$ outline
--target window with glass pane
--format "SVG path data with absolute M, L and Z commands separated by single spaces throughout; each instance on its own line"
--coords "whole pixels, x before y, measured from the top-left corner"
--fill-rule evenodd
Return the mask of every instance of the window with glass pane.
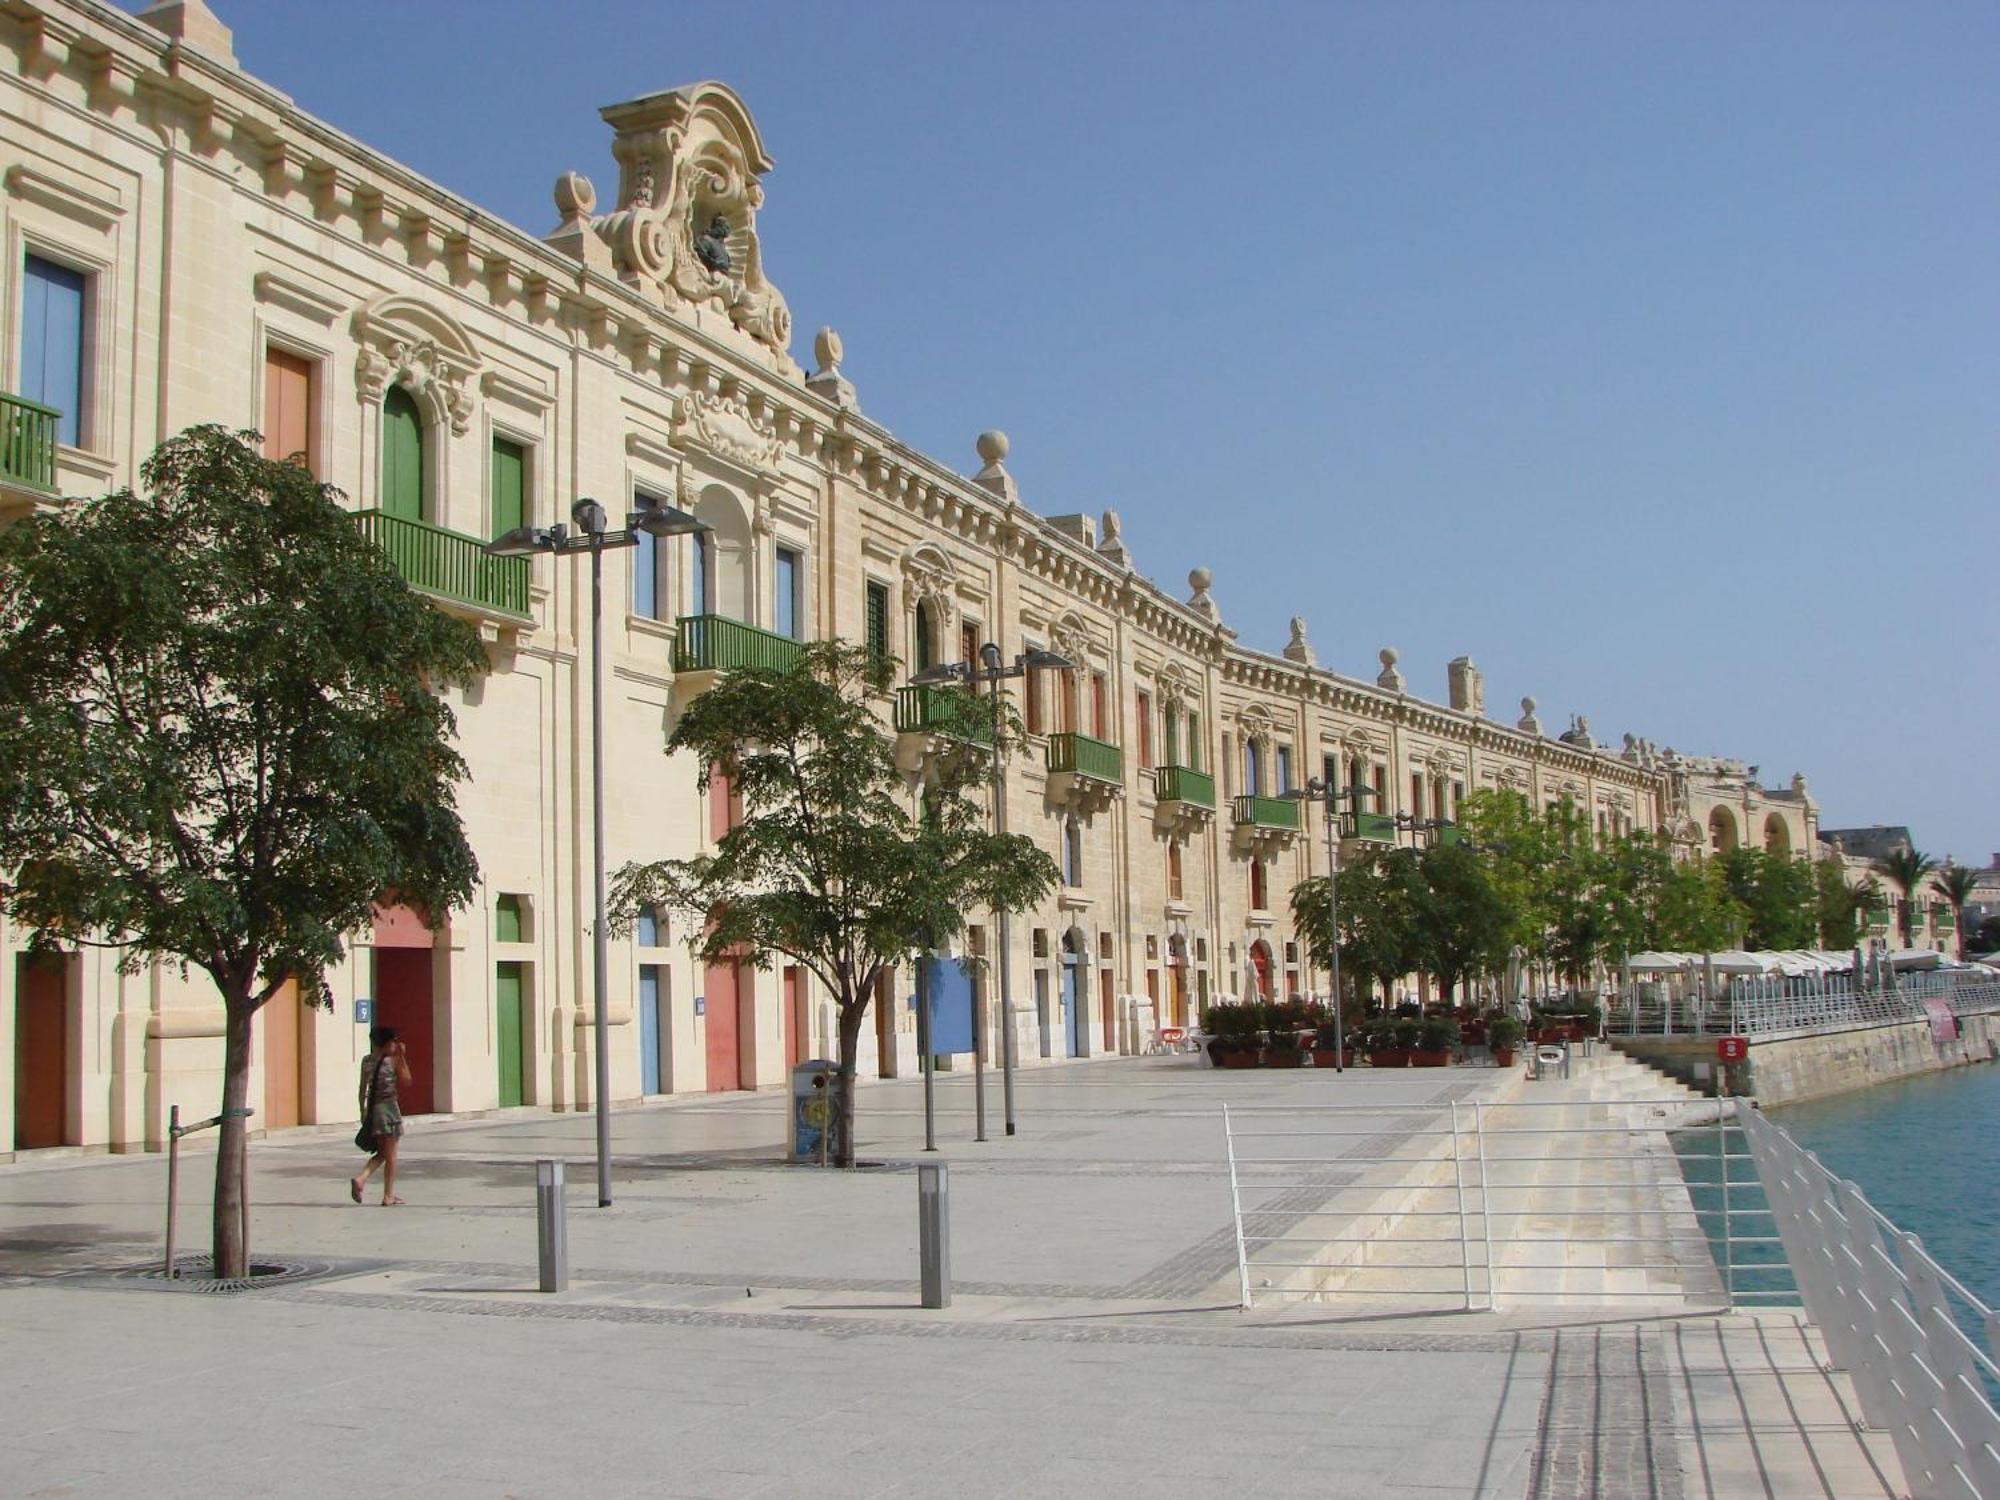
M 1187 744 L 1185 748 L 1185 764 L 1189 769 L 1202 770 L 1202 753 L 1199 717 L 1196 713 L 1190 712 L 1187 717 Z
M 639 531 L 631 555 L 632 581 L 632 614 L 640 618 L 663 619 L 668 617 L 668 593 L 663 581 L 663 565 L 667 554 L 659 539 L 643 531 Z M 634 494 L 634 508 L 642 510 L 668 504 L 660 498 L 643 492 Z
M 278 461 L 294 460 L 313 473 L 315 362 L 280 349 L 267 347 L 265 363 L 264 457 Z
M 712 545 L 706 533 L 695 533 L 691 538 L 691 566 L 689 614 L 698 616 L 710 614 L 710 586 Z
M 1243 787 L 1245 794 L 1252 796 L 1262 795 L 1261 766 L 1257 745 L 1254 740 L 1245 740 L 1243 762 L 1244 776 Z
M 85 303 L 88 278 L 84 273 L 28 253 L 24 266 L 18 395 L 58 411 L 57 441 L 70 447 L 79 445 L 84 391 Z
M 654 948 L 661 946 L 661 925 L 657 914 L 650 910 L 642 910 L 635 919 L 635 942 L 639 947 Z
M 1136 691 L 1135 709 L 1136 725 L 1136 747 L 1140 768 L 1150 768 L 1152 764 L 1151 717 L 1151 699 L 1149 693 L 1141 689 Z
M 792 639 L 800 639 L 799 620 L 800 557 L 796 551 L 781 547 L 775 553 L 774 600 L 774 628 L 777 634 Z
M 886 659 L 889 654 L 889 593 L 887 585 L 876 581 L 869 581 L 866 586 L 864 627 L 866 648 L 870 655 L 878 660 Z
M 1276 792 L 1281 796 L 1292 789 L 1291 746 L 1279 744 L 1276 748 Z

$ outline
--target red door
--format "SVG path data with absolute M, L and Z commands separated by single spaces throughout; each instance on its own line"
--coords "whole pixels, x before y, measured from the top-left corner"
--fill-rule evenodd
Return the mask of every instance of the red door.
M 15 1150 L 64 1145 L 65 1127 L 64 1097 L 69 1054 L 64 960 L 18 956 L 15 993 Z
M 1252 945 L 1251 952 L 1259 994 L 1257 998 L 1268 1001 L 1274 997 L 1272 956 L 1269 946 L 1261 940 Z
M 374 928 L 374 1025 L 393 1027 L 404 1047 L 412 1081 L 399 1089 L 398 1102 L 404 1114 L 423 1114 L 436 1110 L 433 972 L 433 935 L 423 915 L 407 905 L 376 908 Z
M 785 1037 L 785 1054 L 788 1068 L 806 1061 L 806 1039 L 809 1029 L 806 1023 L 804 978 L 802 969 L 795 965 L 785 967 L 783 991 L 783 1021 Z
M 706 1085 L 709 1092 L 731 1091 L 741 1088 L 739 1030 L 739 967 L 734 961 L 705 965 L 703 1007 L 706 1030 Z
M 1117 1050 L 1115 1004 L 1113 989 L 1113 971 L 1108 968 L 1100 971 L 1102 1043 L 1104 1052 L 1112 1053 Z

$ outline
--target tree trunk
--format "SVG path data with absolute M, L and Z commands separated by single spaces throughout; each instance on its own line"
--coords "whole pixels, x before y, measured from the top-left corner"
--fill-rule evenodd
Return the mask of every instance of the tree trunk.
M 243 1228 L 244 1174 L 247 1152 L 247 1122 L 245 1114 L 250 1069 L 253 1008 L 245 996 L 226 996 L 224 1083 L 213 1195 L 212 1222 L 213 1274 L 219 1278 L 238 1278 L 248 1276 Z
M 836 1165 L 845 1168 L 853 1166 L 855 1150 L 855 1117 L 856 1071 L 859 1033 L 866 1014 L 868 1001 L 865 995 L 859 1002 L 842 998 L 839 1008 L 839 1050 L 837 1080 L 837 1106 L 841 1129 L 837 1142 Z

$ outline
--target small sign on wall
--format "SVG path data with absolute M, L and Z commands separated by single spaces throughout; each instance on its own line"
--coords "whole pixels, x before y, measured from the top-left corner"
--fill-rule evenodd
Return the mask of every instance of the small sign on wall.
M 1748 1038 L 1740 1036 L 1720 1037 L 1717 1042 L 1717 1055 L 1720 1060 L 1726 1062 L 1740 1062 L 1746 1060 L 1748 1053 Z
M 694 998 L 694 1013 L 697 1017 L 705 1016 L 705 995 L 697 994 Z
M 374 1017 L 374 1003 L 372 998 L 361 997 L 354 1000 L 354 1024 L 359 1025 L 372 1025 Z

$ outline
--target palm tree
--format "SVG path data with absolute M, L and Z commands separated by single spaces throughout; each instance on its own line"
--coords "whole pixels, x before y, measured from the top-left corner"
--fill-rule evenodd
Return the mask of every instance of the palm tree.
M 1978 872 L 1968 867 L 1958 866 L 1948 860 L 1935 877 L 1935 885 L 1947 900 L 1953 912 L 1957 936 L 1957 955 L 1962 961 L 1965 955 L 1966 939 L 1964 909 L 1971 896 L 1978 879 Z
M 1937 862 L 1910 845 L 1876 861 L 1874 868 L 1897 886 L 1905 899 L 1898 919 L 1905 947 L 1913 945 L 1913 916 L 1918 890 L 1937 867 Z

